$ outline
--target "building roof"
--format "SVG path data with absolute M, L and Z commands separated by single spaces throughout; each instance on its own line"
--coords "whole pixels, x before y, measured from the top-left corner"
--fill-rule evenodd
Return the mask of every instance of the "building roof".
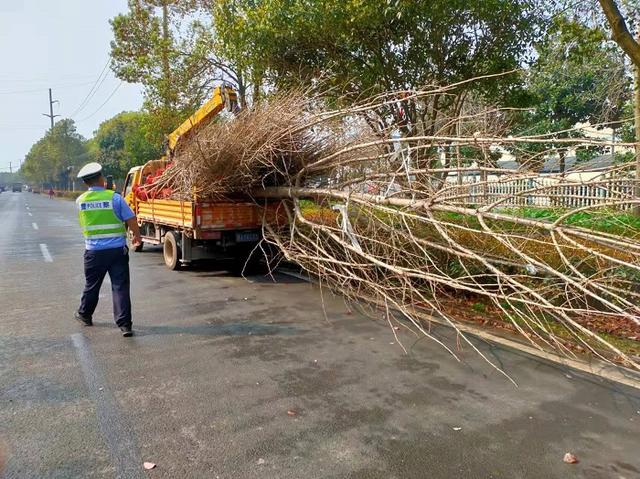
M 565 158 L 565 172 L 576 172 L 580 171 L 585 172 L 590 171 L 594 171 L 607 168 L 613 165 L 613 157 L 609 154 L 596 156 L 588 161 L 577 163 L 577 158 L 574 156 L 569 156 Z M 558 157 L 546 158 L 542 168 L 538 171 L 541 173 L 560 173 L 560 161 Z M 506 160 L 504 161 L 498 161 L 498 166 L 506 170 L 517 170 L 520 164 L 514 160 Z

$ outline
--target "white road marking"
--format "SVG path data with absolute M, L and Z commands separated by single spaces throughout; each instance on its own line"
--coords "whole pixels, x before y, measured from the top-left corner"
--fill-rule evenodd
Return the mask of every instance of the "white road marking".
M 31 224 L 33 225 L 32 226 L 34 230 L 38 230 L 39 229 L 37 224 L 35 222 Z
M 29 217 L 30 216 L 33 216 L 31 212 L 28 212 Z
M 39 244 L 45 262 L 53 262 L 53 259 L 48 249 L 46 244 Z

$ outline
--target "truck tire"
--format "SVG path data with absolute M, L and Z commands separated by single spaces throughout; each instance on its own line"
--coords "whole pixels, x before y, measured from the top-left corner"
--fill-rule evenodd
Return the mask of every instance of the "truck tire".
M 180 268 L 180 259 L 182 254 L 181 249 L 178 242 L 176 232 L 170 231 L 165 234 L 164 240 L 163 251 L 164 262 L 166 266 L 171 270 L 176 270 Z

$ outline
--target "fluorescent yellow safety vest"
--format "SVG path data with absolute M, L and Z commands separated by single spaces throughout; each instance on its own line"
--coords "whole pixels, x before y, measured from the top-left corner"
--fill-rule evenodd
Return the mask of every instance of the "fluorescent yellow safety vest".
M 113 210 L 113 198 L 114 192 L 110 190 L 102 190 L 92 191 L 90 190 L 81 195 L 76 201 L 79 211 L 79 220 L 83 234 L 87 239 L 117 238 L 126 236 L 126 228 L 124 224 L 115 214 Z

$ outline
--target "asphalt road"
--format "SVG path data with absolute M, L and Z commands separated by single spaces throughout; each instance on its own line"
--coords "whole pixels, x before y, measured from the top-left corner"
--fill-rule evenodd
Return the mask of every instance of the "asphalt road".
M 479 343 L 481 348 L 519 383 L 518 389 L 466 348 L 462 351 L 463 362 L 456 362 L 440 346 L 399 331 L 409 355 L 398 346 L 388 326 L 349 312 L 339 298 L 324 294 L 325 316 L 317 288 L 278 274 L 277 279 L 232 277 L 213 265 L 176 273 L 164 268 L 158 249 L 131 255 L 135 338 L 123 339 L 112 321 L 109 284 L 105 282 L 94 328 L 84 328 L 71 319 L 82 289 L 82 244 L 73 203 L 25 193 L 1 193 L 0 198 L 0 452 L 6 459 L 6 478 L 432 478 L 640 478 L 640 392 L 531 357 L 523 353 Z M 571 466 L 562 462 L 563 455 L 570 450 L 581 461 Z M 143 470 L 143 461 L 157 463 L 155 470 Z M 445 338 L 448 330 L 434 331 Z

